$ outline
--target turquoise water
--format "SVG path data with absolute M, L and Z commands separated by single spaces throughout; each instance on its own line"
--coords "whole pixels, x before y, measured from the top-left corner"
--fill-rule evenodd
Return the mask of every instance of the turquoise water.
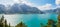
M 40 27 L 40 23 L 43 23 L 45 26 L 47 23 L 48 19 L 52 19 L 56 21 L 57 19 L 57 14 L 30 14 L 26 15 L 26 13 L 23 17 L 23 21 L 29 26 L 27 27 Z
M 16 25 L 22 21 L 23 22 L 29 27 L 40 27 L 40 23 L 44 23 L 42 24 L 47 25 L 47 23 L 48 19 L 52 19 L 56 21 L 57 21 L 57 18 L 58 14 L 14 14 L 12 15 L 4 15 L 5 19 L 7 19 L 7 22 L 10 23 L 11 23 L 11 25 L 15 26 Z M 0 16 L 1 16 L 1 15 L 0 14 Z

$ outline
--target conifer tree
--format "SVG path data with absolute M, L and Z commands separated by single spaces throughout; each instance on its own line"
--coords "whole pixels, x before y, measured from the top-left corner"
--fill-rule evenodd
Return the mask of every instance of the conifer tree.
M 5 19 L 5 27 L 8 27 L 7 22 Z

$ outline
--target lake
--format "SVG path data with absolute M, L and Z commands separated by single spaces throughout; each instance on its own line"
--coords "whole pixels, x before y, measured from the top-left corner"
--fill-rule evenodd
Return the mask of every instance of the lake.
M 56 21 L 57 21 L 57 18 L 58 14 L 12 14 L 8 15 L 4 14 L 3 13 L 4 17 L 7 21 L 9 25 L 10 22 L 11 26 L 14 26 L 18 24 L 22 21 L 23 22 L 29 27 L 40 27 L 40 23 L 44 23 L 42 24 L 47 25 L 47 23 L 48 19 L 52 19 Z M 0 14 L 0 19 L 2 15 L 2 14 Z

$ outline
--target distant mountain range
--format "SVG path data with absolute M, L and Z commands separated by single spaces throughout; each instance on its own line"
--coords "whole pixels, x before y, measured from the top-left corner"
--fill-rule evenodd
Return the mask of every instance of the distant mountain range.
M 57 11 L 57 9 L 52 9 L 54 10 L 45 10 L 42 12 L 49 13 L 56 13 Z
M 50 10 L 46 10 L 42 11 L 35 7 L 32 7 L 25 4 L 20 4 L 16 3 L 11 6 L 6 7 L 5 5 L 1 4 L 0 5 L 0 14 L 39 14 L 50 13 L 57 13 L 58 10 L 60 10 L 60 8 Z M 8 9 L 8 10 L 7 11 L 7 9 Z
M 46 10 L 42 12 L 46 13 L 60 13 L 60 8 L 55 8 L 57 9 Z

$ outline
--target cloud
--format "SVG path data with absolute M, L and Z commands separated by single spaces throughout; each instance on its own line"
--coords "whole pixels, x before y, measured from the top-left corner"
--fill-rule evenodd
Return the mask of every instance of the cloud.
M 10 3 L 12 4 L 13 3 L 13 0 L 0 0 L 0 4 L 10 4 Z M 12 2 L 12 3 L 11 3 Z
M 53 7 L 52 6 L 51 4 L 46 4 L 42 6 L 38 6 L 37 8 L 39 8 L 41 10 L 49 10 Z
M 33 6 L 33 3 L 32 3 L 27 0 L 1 0 L 3 1 L 0 0 L 0 4 L 8 5 L 6 4 L 11 5 L 13 5 L 15 3 L 21 3 L 31 6 Z
M 60 0 L 56 0 L 55 3 L 56 1 L 56 5 L 60 5 Z
M 30 6 L 33 6 L 33 3 L 32 3 L 27 0 L 19 0 L 19 2 Z

